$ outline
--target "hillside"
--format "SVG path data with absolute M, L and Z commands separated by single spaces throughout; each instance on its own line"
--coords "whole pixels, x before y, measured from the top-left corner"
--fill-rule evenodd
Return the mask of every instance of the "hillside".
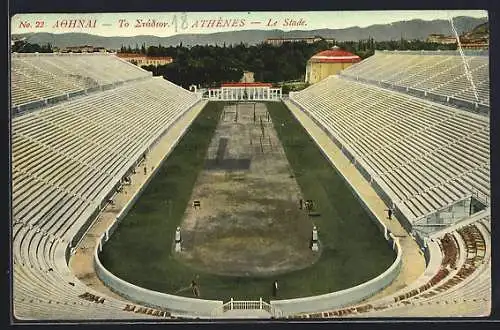
M 366 27 L 352 27 L 341 29 L 324 29 L 305 31 L 300 30 L 285 32 L 281 30 L 249 30 L 203 34 L 180 34 L 168 37 L 161 37 L 149 35 L 143 35 L 131 37 L 105 37 L 82 33 L 65 33 L 61 34 L 41 33 L 34 33 L 14 35 L 12 37 L 26 37 L 28 42 L 32 43 L 43 44 L 49 43 L 56 47 L 62 48 L 70 46 L 89 44 L 95 46 L 101 46 L 110 49 L 119 49 L 122 45 L 133 47 L 144 44 L 148 47 L 152 45 L 156 46 L 160 44 L 164 46 L 178 45 L 181 41 L 185 46 L 213 44 L 214 45 L 246 43 L 252 45 L 258 44 L 267 38 L 278 37 L 306 37 L 318 35 L 327 38 L 334 38 L 340 41 L 344 41 L 366 39 L 370 37 L 377 41 L 399 40 L 400 38 L 425 40 L 429 34 L 434 33 L 449 35 L 453 34 L 448 20 L 434 20 L 430 21 L 418 20 L 411 20 L 382 25 L 374 25 Z M 487 18 L 455 17 L 454 21 L 457 32 L 461 34 L 470 31 L 475 27 L 487 22 Z
M 465 35 L 467 38 L 472 39 L 477 39 L 488 38 L 489 34 L 489 26 L 488 22 L 486 22 L 477 26 L 471 31 Z

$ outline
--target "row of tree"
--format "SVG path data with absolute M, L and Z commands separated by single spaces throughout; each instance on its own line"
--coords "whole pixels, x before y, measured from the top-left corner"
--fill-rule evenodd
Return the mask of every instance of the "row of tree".
M 24 53 L 51 53 L 54 51 L 52 45 L 48 43 L 44 45 L 40 45 L 35 43 L 30 43 L 26 42 L 23 40 L 18 40 L 13 42 L 11 46 L 11 51 L 13 52 Z
M 416 40 L 407 40 L 403 38 L 399 40 L 383 41 L 376 41 L 372 38 L 356 41 L 346 41 L 337 43 L 340 47 L 359 56 L 364 59 L 374 54 L 374 50 L 387 50 L 391 51 L 398 50 L 404 51 L 405 50 L 424 50 L 428 51 L 443 50 L 457 50 L 457 44 L 443 44 L 433 43 L 415 39 Z
M 320 51 L 328 48 L 328 44 L 324 43 L 311 44 L 293 43 L 284 44 L 280 47 L 275 47 L 263 43 L 255 46 L 247 46 L 242 44 L 225 46 L 195 46 L 188 48 L 181 45 L 174 47 L 151 46 L 147 48 L 146 55 L 151 56 L 170 56 L 175 59 L 172 64 L 157 67 L 149 66 L 144 68 L 158 75 L 162 75 L 171 81 L 184 87 L 193 84 L 205 86 L 213 86 L 228 81 L 238 81 L 242 76 L 244 71 L 254 72 L 254 77 L 256 81 L 276 82 L 299 79 L 304 75 L 306 62 L 311 56 Z
M 302 43 L 285 43 L 280 46 L 274 46 L 263 43 L 249 46 L 242 43 L 237 45 L 199 45 L 188 47 L 181 45 L 165 47 L 161 45 L 155 46 L 138 45 L 134 48 L 121 46 L 120 52 L 128 52 L 142 54 L 149 56 L 169 56 L 175 59 L 173 63 L 161 66 L 143 66 L 147 70 L 152 71 L 155 76 L 162 76 L 171 81 L 186 88 L 192 84 L 200 85 L 205 87 L 216 86 L 223 82 L 240 80 L 244 71 L 253 71 L 255 80 L 275 83 L 284 81 L 303 80 L 308 59 L 319 52 L 330 48 L 334 45 L 323 40 L 312 44 Z M 375 50 L 421 50 L 456 49 L 456 45 L 443 45 L 416 40 L 375 41 L 372 37 L 365 40 L 339 42 L 335 44 L 343 49 L 356 54 L 363 59 L 373 55 Z M 52 52 L 52 46 L 48 44 L 42 46 L 21 41 L 17 41 L 12 47 L 12 51 L 21 52 Z
M 237 81 L 241 78 L 244 71 L 252 71 L 256 81 L 279 82 L 304 79 L 305 69 L 307 60 L 317 52 L 331 48 L 334 45 L 323 40 L 312 44 L 302 43 L 285 43 L 278 47 L 263 43 L 250 46 L 242 44 L 236 45 L 199 45 L 188 47 L 182 45 L 165 47 L 160 45 L 147 47 L 144 45 L 133 48 L 122 46 L 120 52 L 129 52 L 143 54 L 149 56 L 169 56 L 174 58 L 174 63 L 162 66 L 143 66 L 147 70 L 152 71 L 154 75 L 160 75 L 173 82 L 184 87 L 195 84 L 206 87 L 215 86 L 227 81 Z M 375 50 L 453 50 L 457 47 L 453 44 L 445 45 L 417 40 L 376 41 L 372 38 L 356 41 L 335 42 L 338 47 L 358 55 L 363 59 L 373 55 Z

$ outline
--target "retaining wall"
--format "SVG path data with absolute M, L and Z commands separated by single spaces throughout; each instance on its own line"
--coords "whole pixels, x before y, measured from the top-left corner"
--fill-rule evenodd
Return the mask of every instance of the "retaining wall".
M 322 295 L 302 298 L 272 301 L 270 302 L 273 307 L 279 309 L 284 317 L 296 313 L 316 312 L 339 308 L 359 302 L 375 294 L 390 284 L 398 276 L 402 263 L 401 249 L 399 243 L 396 238 L 394 246 L 397 257 L 393 264 L 384 272 L 378 276 L 368 281 L 354 287 L 339 291 Z M 387 242 L 392 244 L 394 238 L 390 238 Z
M 222 307 L 223 301 L 206 300 L 190 298 L 167 294 L 145 289 L 125 281 L 119 278 L 107 270 L 100 262 L 97 248 L 94 253 L 94 267 L 97 275 L 108 288 L 131 301 L 141 305 L 159 309 L 166 309 L 173 311 L 190 312 L 188 314 L 210 317 L 214 309 Z M 105 234 L 101 238 L 101 245 L 105 240 Z

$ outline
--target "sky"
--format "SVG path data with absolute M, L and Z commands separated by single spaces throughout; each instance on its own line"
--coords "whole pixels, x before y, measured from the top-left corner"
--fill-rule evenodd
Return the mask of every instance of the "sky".
M 19 14 L 12 17 L 11 24 L 11 34 L 38 32 L 58 33 L 79 32 L 103 36 L 123 36 L 152 35 L 163 37 L 184 33 L 212 33 L 238 30 L 261 29 L 269 30 L 278 29 L 286 31 L 295 30 L 310 30 L 327 28 L 338 29 L 355 26 L 364 27 L 376 24 L 386 24 L 394 22 L 415 19 L 430 20 L 461 16 L 467 16 L 479 18 L 489 16 L 486 10 L 420 10 L 418 11 L 343 11 L 291 12 L 198 12 L 176 13 L 171 12 L 159 13 L 107 13 L 85 14 Z

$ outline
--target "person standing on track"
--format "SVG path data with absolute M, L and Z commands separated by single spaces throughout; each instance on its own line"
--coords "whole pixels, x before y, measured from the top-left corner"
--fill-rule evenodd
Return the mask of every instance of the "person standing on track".
M 195 297 L 198 298 L 199 296 L 199 289 L 197 284 L 195 280 L 192 280 L 191 285 L 192 291 Z
M 275 298 L 277 297 L 278 289 L 278 283 L 276 279 L 273 283 L 273 297 Z

